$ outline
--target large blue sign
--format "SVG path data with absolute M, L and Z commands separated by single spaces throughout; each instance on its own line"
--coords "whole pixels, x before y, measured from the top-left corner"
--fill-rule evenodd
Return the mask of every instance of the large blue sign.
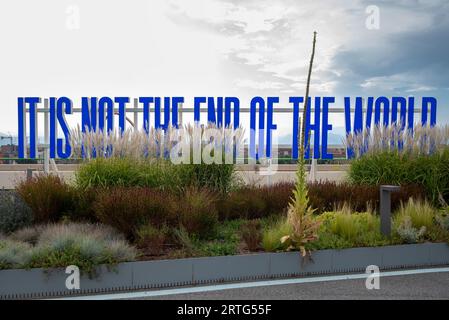
M 416 102 L 414 97 L 377 97 L 357 98 L 344 97 L 345 128 L 347 134 L 360 132 L 374 125 L 400 124 L 403 129 L 412 128 L 414 124 L 415 104 L 421 107 L 420 122 L 424 125 L 428 123 L 433 127 L 436 123 L 437 100 L 433 97 L 425 97 Z M 121 133 L 126 129 L 126 109 L 132 100 L 127 97 L 81 97 L 81 126 L 83 131 L 112 131 L 114 127 L 114 114 L 118 114 L 118 128 Z M 279 127 L 273 120 L 273 114 L 279 106 L 279 97 L 253 97 L 250 102 L 250 130 L 249 153 L 252 158 L 256 159 L 262 156 L 271 157 L 273 131 Z M 310 149 L 309 145 L 313 145 L 314 158 L 332 159 L 333 155 L 328 152 L 328 133 L 333 130 L 329 117 L 331 106 L 335 104 L 335 97 L 309 97 L 306 119 L 306 134 L 313 132 L 313 143 L 307 144 L 305 157 L 310 158 Z M 50 145 L 50 158 L 70 158 L 71 148 L 69 140 L 70 130 L 64 115 L 73 113 L 73 101 L 66 97 L 49 97 Z M 207 122 L 220 126 L 240 127 L 240 99 L 236 97 L 195 97 L 193 101 L 194 121 L 199 124 L 201 120 L 201 111 L 207 110 Z M 136 99 L 138 107 L 143 109 L 143 127 L 148 133 L 152 122 L 154 128 L 164 130 L 170 126 L 179 127 L 178 110 L 179 104 L 186 102 L 184 97 L 140 97 Z M 26 142 L 26 114 L 29 113 L 29 158 L 35 158 L 37 147 L 37 110 L 43 99 L 36 97 L 18 97 L 19 157 L 25 158 Z M 292 108 L 292 157 L 297 160 L 300 109 L 304 104 L 304 97 L 289 97 L 289 103 Z M 63 139 L 57 136 L 57 126 L 62 131 Z M 306 135 L 305 142 L 310 141 Z M 347 155 L 351 157 L 351 149 Z

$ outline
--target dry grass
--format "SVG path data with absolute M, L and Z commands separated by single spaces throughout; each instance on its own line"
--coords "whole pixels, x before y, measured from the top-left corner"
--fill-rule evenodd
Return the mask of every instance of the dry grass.
M 387 151 L 398 151 L 402 153 L 425 154 L 429 154 L 441 148 L 449 146 L 449 125 L 429 127 L 431 126 L 415 125 L 413 130 L 406 129 L 402 129 L 400 125 L 396 124 L 392 124 L 388 126 L 378 125 L 357 133 L 350 133 L 346 138 L 345 144 L 348 148 L 352 149 L 356 158 L 368 153 L 377 153 Z
M 233 145 L 236 146 L 241 146 L 244 132 L 242 128 L 219 128 L 212 124 L 205 126 L 197 126 L 187 125 L 183 128 L 177 128 L 170 126 L 165 130 L 152 128 L 147 132 L 143 129 L 137 130 L 130 128 L 126 129 L 121 135 L 117 129 L 109 132 L 103 131 L 89 131 L 83 132 L 79 126 L 71 130 L 70 135 L 70 143 L 72 147 L 72 156 L 87 159 L 103 157 L 124 157 L 138 159 L 147 158 L 159 158 L 169 154 L 176 144 L 181 142 L 193 148 L 194 143 L 198 143 L 200 137 L 204 139 L 212 132 L 218 135 L 214 140 L 217 142 L 221 142 L 224 148 L 228 148 Z M 210 142 L 203 140 L 203 144 Z M 205 130 L 209 130 L 207 135 Z M 200 149 L 202 145 L 200 142 Z

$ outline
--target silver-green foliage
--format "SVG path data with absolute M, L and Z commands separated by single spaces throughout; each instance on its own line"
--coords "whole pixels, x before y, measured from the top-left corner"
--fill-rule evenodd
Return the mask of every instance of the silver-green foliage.
M 16 230 L 19 228 L 29 225 L 32 221 L 32 216 L 31 209 L 27 205 L 16 193 L 12 191 L 0 190 L 0 233 L 3 233 L 7 234 Z
M 411 217 L 407 217 L 398 227 L 396 231 L 398 235 L 403 242 L 410 244 L 417 243 L 422 239 L 426 232 L 426 227 L 424 226 L 418 229 L 414 227 L 413 228 Z
M 60 223 L 26 228 L 15 232 L 8 237 L 0 240 L 0 269 L 38 267 L 48 268 L 59 267 L 65 267 L 69 265 L 77 265 L 82 271 L 92 273 L 99 264 L 110 265 L 125 261 L 133 261 L 136 256 L 136 250 L 126 242 L 124 238 L 111 228 L 100 225 L 77 223 Z

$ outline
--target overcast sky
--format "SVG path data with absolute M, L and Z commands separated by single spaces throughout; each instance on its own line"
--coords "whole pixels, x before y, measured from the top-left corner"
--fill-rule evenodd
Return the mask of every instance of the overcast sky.
M 0 132 L 17 132 L 17 96 L 68 96 L 77 102 L 81 96 L 173 96 L 182 95 L 186 97 L 229 95 L 241 97 L 245 106 L 250 96 L 281 96 L 282 107 L 287 105 L 287 96 L 304 94 L 313 30 L 318 32 L 317 50 L 312 78 L 312 95 L 329 95 L 338 97 L 336 106 L 341 106 L 343 96 L 389 96 L 398 95 L 435 96 L 439 102 L 439 123 L 449 122 L 449 0 L 356 1 L 240 0 L 167 0 L 130 1 L 54 0 L 1 1 L 0 9 Z M 372 30 L 366 27 L 366 7 L 375 4 L 380 9 L 380 28 Z M 291 127 L 290 117 L 277 116 L 278 128 L 287 133 Z M 334 116 L 330 121 L 336 126 L 343 126 L 342 117 Z

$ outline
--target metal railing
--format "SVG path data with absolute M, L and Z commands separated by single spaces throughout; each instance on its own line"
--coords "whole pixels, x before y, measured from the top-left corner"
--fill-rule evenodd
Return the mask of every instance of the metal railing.
M 49 152 L 49 99 L 45 98 L 43 101 L 43 107 L 41 108 L 37 107 L 35 112 L 44 114 L 44 144 L 36 144 L 36 148 L 39 147 L 43 148 L 43 154 L 41 159 L 44 165 L 44 171 L 48 173 L 51 163 L 57 170 L 55 159 L 50 159 Z M 138 98 L 133 99 L 133 107 L 125 108 L 125 112 L 133 114 L 132 121 L 128 118 L 128 121 L 133 124 L 133 128 L 138 128 L 139 118 L 139 114 L 144 112 L 144 107 L 138 107 L 139 103 Z M 182 124 L 182 113 L 193 113 L 195 108 L 189 107 L 184 107 L 181 102 L 178 106 L 178 118 L 179 124 Z M 26 140 L 26 114 L 31 111 L 25 106 L 23 114 L 24 119 L 23 120 L 24 125 L 22 134 L 25 138 L 24 155 L 26 159 L 28 145 Z M 294 107 L 280 107 L 274 109 L 274 113 L 289 113 L 293 114 Z M 345 108 L 335 107 L 337 108 L 329 108 L 329 114 L 336 113 L 345 113 Z M 239 113 L 250 113 L 252 109 L 244 107 L 239 109 Z M 72 113 L 82 113 L 82 108 L 72 108 Z M 203 108 L 200 108 L 200 113 L 207 113 L 208 111 L 207 107 Z M 421 108 L 414 109 L 414 113 L 420 113 L 422 112 Z M 149 110 L 150 112 L 155 112 L 155 108 L 150 106 Z M 367 109 L 364 106 L 361 113 L 365 114 Z M 299 108 L 299 114 L 302 114 L 304 108 Z M 35 126 L 37 132 L 38 130 L 37 116 Z M 114 108 L 114 114 L 118 113 L 118 108 Z M 355 112 L 355 108 L 350 108 L 351 113 Z M 311 111 L 311 115 L 315 113 L 312 107 Z M 231 112 L 234 112 L 234 108 L 231 108 Z M 260 108 L 256 108 L 256 112 L 258 112 Z M 287 161 L 285 157 L 283 161 Z M 339 161 L 343 159 L 335 159 Z

